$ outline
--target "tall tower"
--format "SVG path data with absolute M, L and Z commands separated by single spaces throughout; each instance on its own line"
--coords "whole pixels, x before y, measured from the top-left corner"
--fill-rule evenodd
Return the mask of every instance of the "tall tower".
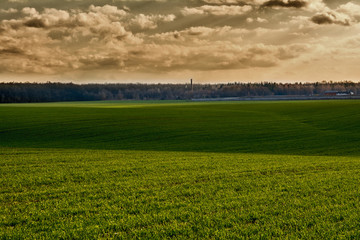
M 191 86 L 191 90 L 193 93 L 193 79 L 190 80 Z

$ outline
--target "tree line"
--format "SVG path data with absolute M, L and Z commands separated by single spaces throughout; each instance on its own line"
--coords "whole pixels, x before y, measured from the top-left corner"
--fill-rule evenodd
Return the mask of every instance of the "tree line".
M 332 91 L 352 92 L 356 95 L 360 95 L 360 83 L 347 81 L 341 82 L 327 82 L 326 81 L 313 83 L 275 83 L 271 82 L 253 83 L 204 84 L 123 84 L 85 84 L 63 83 L 54 83 L 50 82 L 44 83 L 17 83 L 13 82 L 7 83 L 0 83 L 0 103 L 19 103 L 42 102 L 73 101 L 119 100 L 182 100 L 204 98 L 248 97 L 281 95 L 306 96 L 321 96 L 327 91 Z

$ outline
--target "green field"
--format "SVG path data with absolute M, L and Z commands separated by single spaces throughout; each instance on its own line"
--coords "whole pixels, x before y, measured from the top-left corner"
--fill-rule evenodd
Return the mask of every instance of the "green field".
M 239 102 L 108 102 L 47 103 L 37 104 L 0 104 L 0 239 L 68 239 L 121 238 L 161 239 L 168 238 L 225 239 L 360 239 L 360 100 L 340 101 Z

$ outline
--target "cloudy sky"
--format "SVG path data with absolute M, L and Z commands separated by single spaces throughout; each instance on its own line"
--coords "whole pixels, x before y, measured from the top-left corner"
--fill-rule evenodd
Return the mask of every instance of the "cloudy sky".
M 89 82 L 169 82 L 173 83 L 186 82 L 191 78 L 200 83 L 230 82 L 258 82 L 262 81 L 293 82 L 360 80 L 360 1 L 336 0 L 130 0 L 0 0 L 0 81 L 58 81 L 84 83 Z

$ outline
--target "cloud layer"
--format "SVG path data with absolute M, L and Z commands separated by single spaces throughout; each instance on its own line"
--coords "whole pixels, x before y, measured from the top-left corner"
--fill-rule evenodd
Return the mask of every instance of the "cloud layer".
M 0 11 L 0 81 L 8 80 L 8 76 L 16 76 L 22 78 L 33 75 L 62 80 L 84 81 L 90 71 L 99 80 L 119 80 L 125 78 L 146 81 L 146 75 L 152 80 L 173 76 L 168 82 L 195 75 L 205 81 L 215 82 L 214 76 L 228 75 L 223 81 L 234 81 L 236 75 L 241 81 L 252 80 L 258 81 L 269 80 L 299 79 L 301 70 L 309 76 L 312 72 L 311 68 L 305 69 L 309 64 L 326 66 L 332 71 L 340 73 L 353 68 L 352 61 L 358 61 L 353 57 L 358 41 L 354 36 L 359 31 L 360 5 L 350 2 L 329 5 L 321 0 L 253 0 L 217 0 L 159 1 L 97 1 L 103 3 L 95 5 L 92 1 L 67 1 L 66 6 L 47 5 L 40 0 L 34 6 L 23 0 L 9 0 Z M 335 51 L 337 58 L 342 58 L 344 64 L 333 65 Z M 342 43 L 349 43 L 355 50 L 349 52 Z M 350 78 L 357 74 L 357 70 L 351 70 Z M 321 80 L 316 72 L 313 80 Z

